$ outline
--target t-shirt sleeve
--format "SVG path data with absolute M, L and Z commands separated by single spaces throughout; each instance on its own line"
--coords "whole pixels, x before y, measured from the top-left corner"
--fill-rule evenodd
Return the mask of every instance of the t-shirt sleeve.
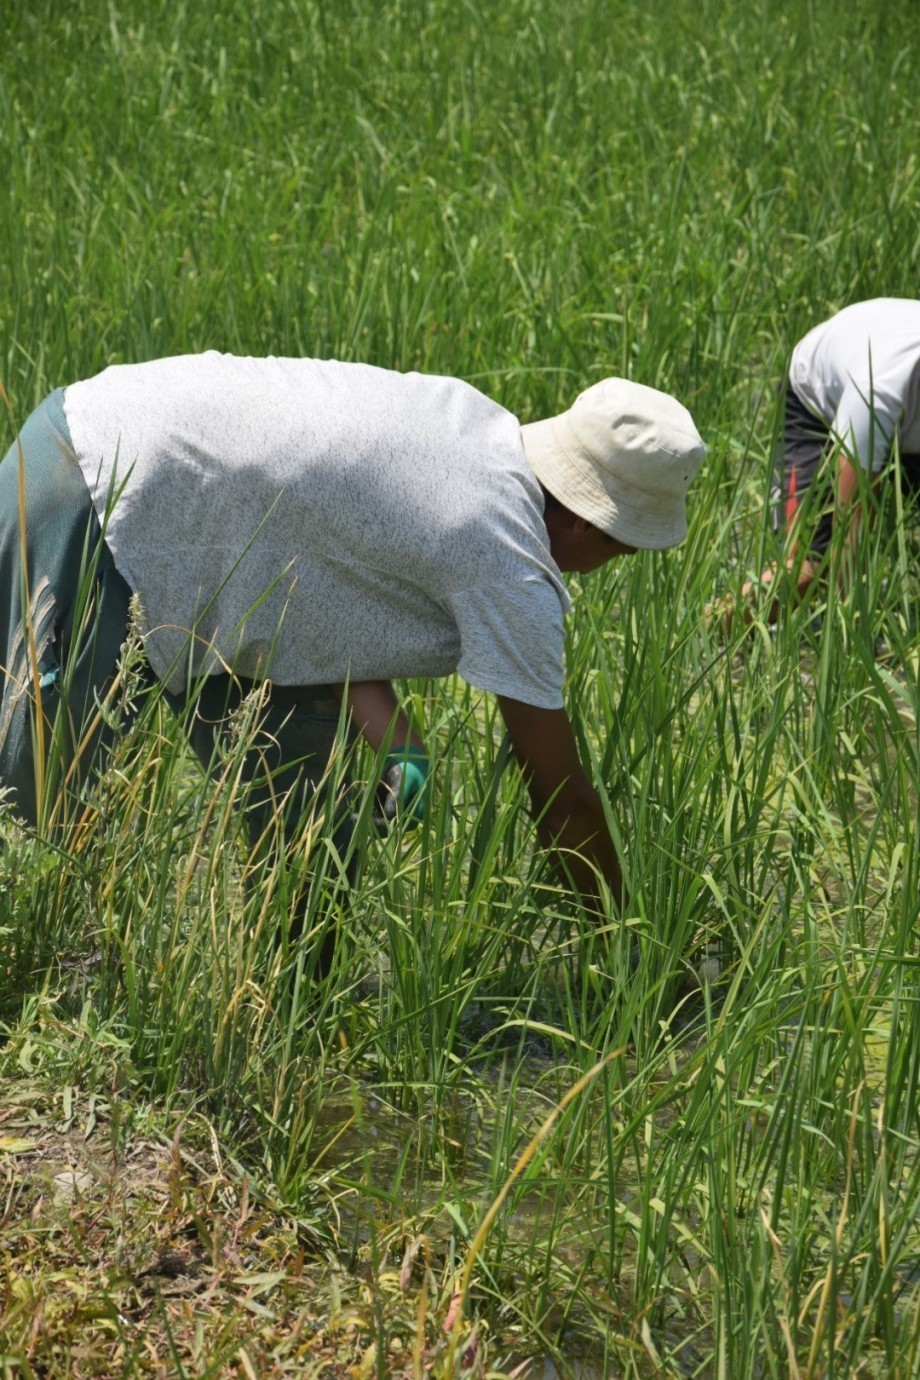
M 902 404 L 888 394 L 878 389 L 873 390 L 868 386 L 861 388 L 851 377 L 846 384 L 832 423 L 832 428 L 846 454 L 865 468 L 876 472 L 884 466 L 899 421 Z
M 461 654 L 456 670 L 473 687 L 544 708 L 563 708 L 564 660 L 564 609 L 558 592 L 549 581 L 536 577 L 501 585 L 482 587 L 452 593 L 446 601 L 460 634 Z

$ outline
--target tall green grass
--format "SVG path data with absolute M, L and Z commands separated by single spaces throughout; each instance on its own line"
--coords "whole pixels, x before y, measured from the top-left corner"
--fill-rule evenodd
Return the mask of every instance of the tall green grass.
M 337 755 L 305 830 L 285 840 L 276 866 L 248 858 L 231 791 L 245 733 L 208 780 L 192 765 L 177 724 L 153 695 L 120 736 L 112 764 L 51 844 L 3 827 L 0 982 L 7 1074 L 39 1046 L 56 1076 L 141 1088 L 161 1106 L 201 1109 L 233 1152 L 351 1263 L 393 1264 L 407 1235 L 425 1234 L 444 1312 L 469 1266 L 464 1316 L 487 1320 L 497 1370 L 534 1351 L 566 1373 L 645 1375 L 655 1353 L 666 1373 L 733 1376 L 914 1374 L 919 1364 L 920 1141 L 917 924 L 920 869 L 916 516 L 893 501 L 864 535 L 850 598 L 829 587 L 812 604 L 727 639 L 705 619 L 705 606 L 778 553 L 768 514 L 775 389 L 793 341 L 816 320 L 856 297 L 915 293 L 920 262 L 915 141 L 920 20 L 912 4 L 636 3 L 384 4 L 62 5 L 13 3 L 5 14 L 0 99 L 8 167 L 0 210 L 0 371 L 19 421 L 46 390 L 116 361 L 197 349 L 328 355 L 465 376 L 525 418 L 560 408 L 586 383 L 614 371 L 675 391 L 690 406 L 711 450 L 691 497 L 688 542 L 573 583 L 568 692 L 584 751 L 620 841 L 633 899 L 627 915 L 596 928 L 559 889 L 538 853 L 494 705 L 457 682 L 405 685 L 427 727 L 436 769 L 432 812 L 420 831 L 366 840 L 360 884 L 348 893 L 326 822 L 346 768 L 363 784 L 353 808 L 369 814 L 376 766 L 367 750 Z M 282 944 L 293 894 L 306 890 L 311 925 L 336 916 L 340 941 L 330 977 L 317 982 L 308 945 Z

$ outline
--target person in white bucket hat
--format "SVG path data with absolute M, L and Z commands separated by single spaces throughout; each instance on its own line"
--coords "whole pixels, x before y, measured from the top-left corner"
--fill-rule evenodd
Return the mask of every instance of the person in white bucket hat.
M 685 493 L 706 450 L 688 413 L 673 397 L 625 380 L 607 379 L 589 388 L 561 415 L 522 426 L 512 413 L 459 379 L 319 359 L 247 358 L 213 352 L 118 366 L 51 394 L 28 419 L 0 467 L 0 775 L 20 815 L 41 831 L 62 818 L 60 781 L 77 809 L 111 733 L 97 706 L 112 703 L 130 614 L 142 637 L 151 690 L 178 714 L 203 767 L 214 770 L 241 699 L 259 685 L 261 737 L 246 766 L 246 821 L 254 849 L 303 818 L 334 750 L 343 696 L 353 728 L 384 752 L 382 815 L 418 820 L 433 789 L 424 743 L 400 706 L 393 680 L 459 673 L 476 688 L 497 695 L 511 747 L 527 779 L 539 836 L 582 897 L 596 909 L 604 887 L 622 901 L 620 865 L 599 798 L 580 761 L 564 701 L 564 617 L 571 605 L 562 574 L 591 571 L 622 554 L 677 544 L 686 534 Z M 351 816 L 335 820 L 337 857 L 352 857 Z M 64 762 L 50 775 L 38 745 L 52 743 Z
M 685 495 L 706 450 L 687 409 L 671 396 L 629 380 L 608 378 L 583 391 L 569 410 L 555 417 L 521 426 L 526 456 L 540 483 L 566 508 L 615 540 L 636 549 L 660 549 L 675 545 L 686 537 Z

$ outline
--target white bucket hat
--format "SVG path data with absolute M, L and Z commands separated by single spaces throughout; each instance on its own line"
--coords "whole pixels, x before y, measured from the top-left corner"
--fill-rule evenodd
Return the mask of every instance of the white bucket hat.
M 538 480 L 566 508 L 625 544 L 644 549 L 664 548 L 681 542 L 686 535 L 685 494 L 707 450 L 686 408 L 670 395 L 625 379 L 607 378 L 582 392 L 568 411 L 550 418 L 521 426 L 525 454 Z

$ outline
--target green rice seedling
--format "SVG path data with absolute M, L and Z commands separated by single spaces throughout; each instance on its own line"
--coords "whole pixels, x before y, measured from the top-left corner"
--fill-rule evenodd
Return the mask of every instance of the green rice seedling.
M 316 1280 L 317 1337 L 352 1308 L 369 1374 L 444 1372 L 455 1273 L 472 1261 L 456 1369 L 478 1319 L 478 1360 L 498 1375 L 532 1357 L 561 1376 L 913 1374 L 919 1362 L 917 900 L 920 882 L 916 514 L 896 486 L 859 543 L 847 597 L 829 582 L 808 606 L 724 638 L 705 610 L 781 554 L 770 516 L 776 393 L 792 342 L 826 313 L 855 298 L 916 292 L 918 21 L 914 5 L 633 4 L 517 0 L 498 8 L 398 1 L 336 8 L 308 0 L 156 9 L 72 1 L 64 13 L 7 6 L 0 76 L 7 195 L 0 199 L 0 376 L 19 418 L 52 386 L 118 361 L 206 348 L 343 357 L 464 376 L 525 419 L 555 412 L 579 388 L 613 371 L 675 391 L 691 408 L 710 447 L 683 547 L 581 582 L 570 623 L 568 695 L 629 876 L 630 904 L 599 926 L 566 899 L 541 858 L 491 704 L 455 682 L 408 685 L 436 760 L 433 808 L 420 831 L 366 836 L 358 883 L 346 890 L 329 823 L 347 774 L 358 783 L 352 808 L 369 818 L 377 762 L 342 740 L 311 812 L 267 854 L 253 856 L 240 832 L 236 780 L 248 728 L 203 777 L 157 694 L 133 697 L 131 658 L 105 712 L 120 724 L 108 772 L 73 791 L 54 838 L 27 836 L 4 814 L 0 882 L 2 1067 L 112 1096 L 126 1127 L 152 1098 L 164 1117 L 206 1114 L 219 1144 L 263 1196 L 312 1228 L 307 1249 L 338 1265 Z M 335 923 L 339 949 L 321 982 L 311 946 L 290 943 L 290 906 L 305 895 L 308 935 Z M 408 1245 L 425 1238 L 424 1295 L 396 1285 Z M 63 1373 L 36 1306 L 32 1367 Z M 412 1308 L 412 1349 L 396 1353 L 391 1294 Z M 199 1374 L 194 1352 L 173 1320 L 173 1367 Z M 129 1370 L 145 1352 L 126 1314 L 119 1340 Z M 554 1108 L 599 1062 L 603 1066 L 541 1133 Z M 262 1373 L 285 1373 L 278 1348 L 258 1354 Z M 74 1316 L 68 1343 L 79 1345 L 89 1325 Z

